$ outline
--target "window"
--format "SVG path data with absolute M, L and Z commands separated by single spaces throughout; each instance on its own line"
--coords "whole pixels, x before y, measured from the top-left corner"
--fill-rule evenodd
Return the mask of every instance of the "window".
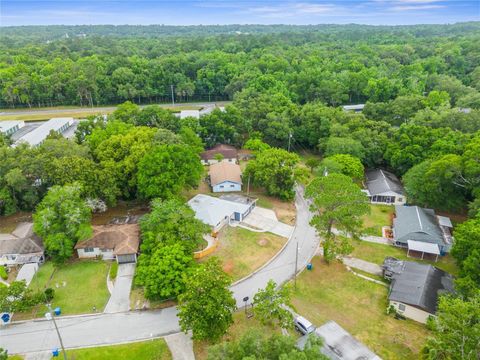
M 400 312 L 404 312 L 406 308 L 404 304 L 398 304 L 398 309 Z
M 232 162 L 232 159 L 228 159 L 229 162 Z
M 220 189 L 221 187 L 223 190 L 224 186 L 225 185 L 220 185 Z
M 86 247 L 88 248 L 84 248 L 84 252 L 94 252 L 94 248 L 90 247 Z
M 397 200 L 398 202 L 402 202 L 403 200 L 403 198 L 402 197 L 398 197 Z
M 234 188 L 235 186 L 236 185 L 232 184 L 231 183 L 230 188 Z

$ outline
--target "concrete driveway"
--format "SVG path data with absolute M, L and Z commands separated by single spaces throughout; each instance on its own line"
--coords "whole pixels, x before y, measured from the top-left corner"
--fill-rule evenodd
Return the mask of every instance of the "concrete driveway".
M 286 238 L 290 238 L 291 234 L 293 233 L 294 227 L 290 225 L 280 222 L 277 218 L 274 211 L 267 209 L 259 207 L 255 207 L 247 217 L 242 221 L 247 225 L 259 229 L 263 231 L 267 231 Z
M 120 312 L 129 311 L 130 307 L 130 292 L 133 279 L 135 271 L 136 265 L 135 263 L 129 263 L 125 264 L 119 264 L 118 269 L 117 276 L 114 285 L 114 287 L 109 300 L 105 308 L 104 313 L 113 313 Z
M 343 257 L 342 261 L 346 265 L 350 267 L 355 268 L 374 275 L 381 276 L 383 275 L 382 267 L 374 263 L 351 257 Z

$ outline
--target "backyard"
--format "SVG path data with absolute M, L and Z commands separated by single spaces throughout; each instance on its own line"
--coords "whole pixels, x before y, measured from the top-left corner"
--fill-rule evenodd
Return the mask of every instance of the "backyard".
M 370 204 L 370 214 L 365 215 L 363 218 L 363 230 L 366 235 L 378 236 L 382 236 L 382 226 L 391 226 L 391 221 L 395 210 L 394 206 L 386 205 L 378 205 Z
M 218 256 L 223 262 L 224 270 L 232 277 L 234 281 L 238 280 L 249 274 L 263 265 L 277 253 L 288 239 L 269 233 L 259 233 L 237 227 L 226 226 L 219 234 L 219 246 L 212 256 Z
M 420 351 L 429 333 L 424 325 L 408 320 L 396 320 L 391 316 L 386 315 L 387 301 L 387 288 L 360 278 L 347 271 L 343 265 L 339 263 L 326 264 L 318 257 L 314 257 L 313 262 L 313 270 L 303 272 L 299 277 L 292 301 L 298 313 L 304 316 L 318 326 L 322 325 L 329 320 L 334 320 L 381 357 L 385 359 L 418 359 Z
M 387 256 L 394 257 L 403 260 L 416 261 L 424 263 L 429 263 L 453 275 L 457 275 L 458 269 L 454 259 L 451 255 L 440 256 L 437 262 L 429 260 L 422 260 L 411 257 L 407 257 L 407 250 L 393 246 L 368 242 L 359 240 L 351 240 L 354 247 L 354 251 L 350 254 L 351 256 L 381 265 Z
M 55 296 L 52 302 L 52 308 L 60 307 L 63 315 L 72 314 L 92 313 L 95 305 L 96 311 L 101 312 L 106 304 L 110 296 L 106 284 L 106 279 L 110 263 L 103 261 L 75 261 L 61 266 L 55 269 L 53 263 L 48 262 L 41 266 L 28 287 L 35 291 L 44 291 L 45 288 L 50 287 L 55 290 Z M 13 319 L 18 320 L 44 316 L 45 310 L 44 305 L 39 305 L 31 311 L 24 313 L 16 313 Z
M 78 360 L 128 360 L 132 359 L 139 360 L 169 360 L 173 358 L 164 339 L 155 339 L 142 342 L 131 343 L 120 345 L 106 346 L 91 348 L 68 350 L 67 355 L 69 359 Z

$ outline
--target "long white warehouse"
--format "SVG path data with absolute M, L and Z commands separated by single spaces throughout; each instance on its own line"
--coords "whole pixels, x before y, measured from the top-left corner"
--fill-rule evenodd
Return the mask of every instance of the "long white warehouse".
M 52 130 L 62 135 L 68 128 L 74 124 L 74 118 L 53 118 L 48 121 L 44 123 L 30 132 L 29 132 L 19 139 L 18 139 L 14 145 L 15 146 L 23 142 L 30 144 L 32 146 L 37 146 L 41 144 L 45 140 Z
M 0 121 L 0 132 L 6 135 L 6 136 L 10 136 L 21 128 L 25 126 L 25 125 L 24 121 Z

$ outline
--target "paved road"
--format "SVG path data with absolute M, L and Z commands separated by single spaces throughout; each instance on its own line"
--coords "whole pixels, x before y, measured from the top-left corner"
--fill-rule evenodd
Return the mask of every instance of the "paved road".
M 111 314 L 103 314 L 79 317 L 59 318 L 57 322 L 67 348 L 93 346 L 103 344 L 113 344 L 163 336 L 180 331 L 175 307 L 158 311 L 130 312 Z M 308 204 L 302 197 L 303 190 L 298 188 L 296 197 L 297 215 L 297 224 L 291 239 L 280 254 L 264 267 L 250 277 L 236 284 L 232 288 L 239 307 L 244 305 L 242 298 L 248 296 L 252 299 L 257 290 L 264 287 L 271 278 L 279 284 L 288 280 L 293 276 L 295 268 L 295 254 L 298 241 L 298 269 L 302 269 L 310 260 L 316 252 L 319 240 L 314 230 L 309 224 L 311 214 L 308 209 Z M 52 323 L 47 321 L 30 321 L 20 324 L 14 324 L 0 330 L 0 347 L 7 348 L 11 354 L 43 351 L 58 347 L 58 343 Z
M 130 307 L 130 292 L 133 279 L 135 271 L 136 263 L 128 263 L 126 264 L 120 264 L 118 267 L 117 277 L 115 280 L 114 286 L 109 300 L 105 308 L 104 313 L 113 313 L 120 312 L 129 311 Z
M 108 106 L 104 107 L 93 107 L 95 108 L 87 107 L 74 108 L 60 109 L 30 109 L 14 110 L 16 111 L 9 110 L 0 112 L 0 115 L 33 115 L 52 114 L 56 114 L 60 113 L 64 114 L 69 113 L 80 113 L 82 112 L 91 113 L 92 109 L 99 112 L 99 113 L 104 112 L 114 111 L 116 108 L 116 106 Z M 202 107 L 209 108 L 216 104 L 224 104 L 229 102 L 222 101 L 224 102 L 208 102 L 186 103 L 177 103 L 174 105 L 179 107 L 184 106 L 198 106 Z M 166 107 L 172 107 L 172 104 L 159 104 L 159 106 Z M 142 105 L 139 107 L 143 107 L 148 105 Z

